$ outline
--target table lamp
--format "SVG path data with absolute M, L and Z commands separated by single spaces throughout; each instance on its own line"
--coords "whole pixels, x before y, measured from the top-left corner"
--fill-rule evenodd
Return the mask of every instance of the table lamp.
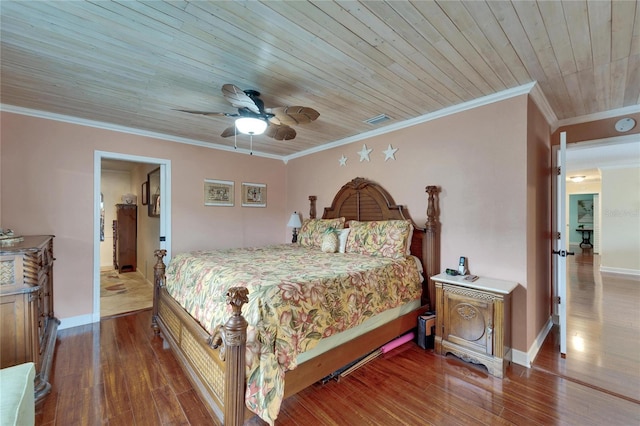
M 297 241 L 297 229 L 301 227 L 301 222 L 299 214 L 295 211 L 291 216 L 288 222 L 287 226 L 293 228 L 293 234 L 292 243 L 296 243 Z

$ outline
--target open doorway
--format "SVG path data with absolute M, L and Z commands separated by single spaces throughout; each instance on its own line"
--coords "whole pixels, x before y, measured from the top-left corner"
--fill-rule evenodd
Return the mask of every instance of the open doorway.
M 93 321 L 97 322 L 102 317 L 108 317 L 150 307 L 152 303 L 153 266 L 155 262 L 153 251 L 159 248 L 170 250 L 170 225 L 171 199 L 170 160 L 96 151 L 94 161 L 94 197 L 95 201 L 94 228 L 94 300 Z M 153 211 L 147 207 L 150 199 L 148 176 L 154 171 L 154 194 L 156 202 Z
M 558 349 L 560 342 L 558 326 L 552 328 L 534 362 L 534 367 L 639 403 L 640 387 L 640 360 L 636 355 L 640 350 L 640 318 L 636 309 L 640 301 L 640 278 L 637 267 L 626 269 L 603 257 L 619 250 L 621 244 L 627 248 L 640 246 L 637 231 L 634 238 L 628 236 L 630 228 L 620 229 L 627 234 L 626 240 L 610 235 L 616 233 L 623 218 L 612 217 L 617 211 L 628 212 L 620 207 L 619 200 L 625 200 L 626 194 L 640 194 L 639 179 L 621 179 L 622 171 L 633 170 L 636 177 L 640 166 L 640 140 L 610 141 L 577 144 L 567 148 L 567 177 L 582 177 L 581 182 L 567 182 L 567 198 L 569 210 L 567 217 L 567 235 L 578 232 L 580 240 L 568 241 L 568 250 L 575 252 L 575 256 L 567 256 L 567 292 L 566 296 L 567 324 L 567 358 L 562 358 Z M 593 230 L 588 244 L 582 244 L 582 231 L 588 226 Z M 577 220 L 578 200 L 583 204 L 583 223 Z M 569 218 L 572 214 L 576 216 L 574 221 Z M 571 194 L 576 195 L 571 203 Z

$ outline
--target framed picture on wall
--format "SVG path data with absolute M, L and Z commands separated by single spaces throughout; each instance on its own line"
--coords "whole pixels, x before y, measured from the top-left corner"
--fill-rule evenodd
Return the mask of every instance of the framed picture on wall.
M 577 200 L 577 219 L 578 223 L 593 223 L 593 199 L 587 199 L 583 200 Z
M 234 206 L 234 182 L 232 181 L 208 179 L 205 179 L 204 184 L 204 206 Z
M 146 181 L 142 183 L 141 190 L 141 199 L 142 205 L 148 205 L 149 200 L 148 187 L 149 183 L 150 182 Z
M 254 183 L 246 183 L 242 182 L 242 207 L 266 207 L 267 201 L 267 188 L 266 184 Z

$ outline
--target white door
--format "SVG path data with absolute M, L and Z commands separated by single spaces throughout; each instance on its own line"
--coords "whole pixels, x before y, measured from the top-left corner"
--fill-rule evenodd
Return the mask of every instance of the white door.
M 555 293 L 555 311 L 557 311 L 560 336 L 560 350 L 562 358 L 566 357 L 567 347 L 567 316 L 566 308 L 567 304 L 566 291 L 566 280 L 567 274 L 566 255 L 574 255 L 567 250 L 568 232 L 566 221 L 566 132 L 560 133 L 560 148 L 557 152 L 557 158 L 556 165 L 560 171 L 557 175 L 556 190 L 556 230 L 558 237 L 555 241 L 554 260 L 553 264 L 555 271 L 554 275 L 555 281 L 554 285 Z
M 593 229 L 593 254 L 600 254 L 600 236 L 601 226 L 600 197 L 600 193 L 594 194 L 593 203 L 594 216 Z

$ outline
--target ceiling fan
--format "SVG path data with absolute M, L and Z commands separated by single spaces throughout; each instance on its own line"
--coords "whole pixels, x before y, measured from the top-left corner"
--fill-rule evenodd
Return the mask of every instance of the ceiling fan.
M 295 138 L 297 133 L 291 126 L 308 123 L 317 119 L 320 114 L 312 108 L 301 106 L 295 106 L 268 108 L 264 108 L 264 103 L 260 98 L 260 92 L 253 90 L 242 90 L 232 84 L 226 84 L 222 86 L 223 96 L 237 109 L 237 113 L 214 112 L 187 110 L 178 110 L 186 113 L 215 116 L 237 117 L 234 126 L 229 127 L 222 132 L 221 137 L 235 136 L 238 132 L 251 135 L 258 135 L 263 133 L 267 136 L 277 140 L 290 140 Z

